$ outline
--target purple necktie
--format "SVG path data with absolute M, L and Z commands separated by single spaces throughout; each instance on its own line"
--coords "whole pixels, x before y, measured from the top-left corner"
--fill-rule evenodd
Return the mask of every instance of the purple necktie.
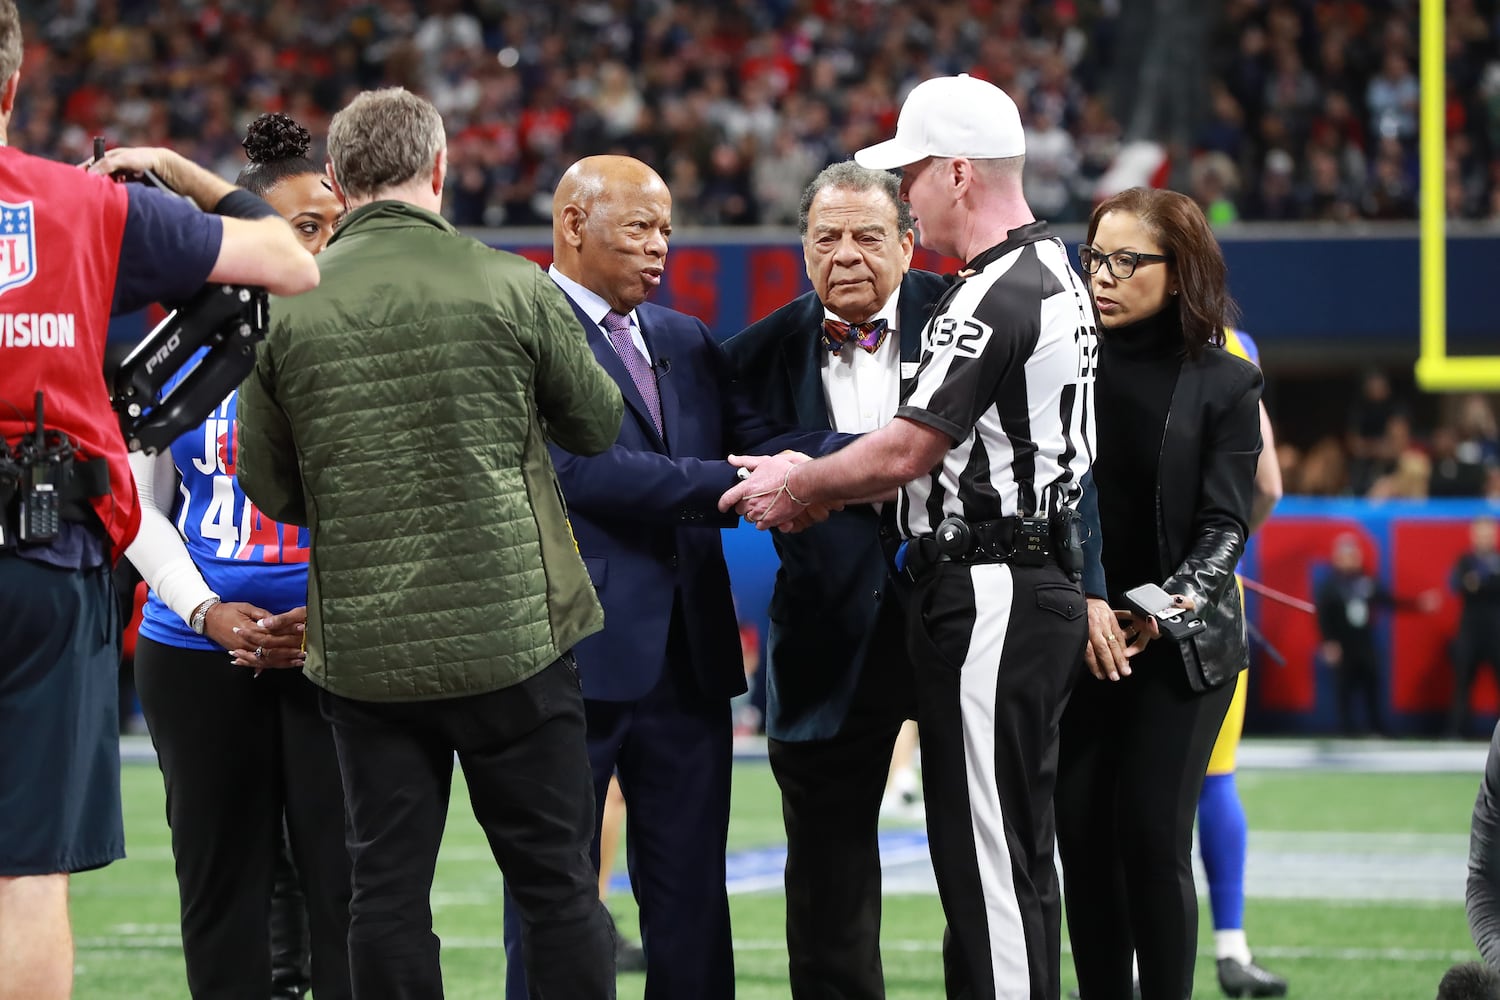
M 659 392 L 655 375 L 643 354 L 633 341 L 629 316 L 611 310 L 605 315 L 603 323 L 610 341 L 646 404 L 658 433 L 662 433 L 662 422 Z

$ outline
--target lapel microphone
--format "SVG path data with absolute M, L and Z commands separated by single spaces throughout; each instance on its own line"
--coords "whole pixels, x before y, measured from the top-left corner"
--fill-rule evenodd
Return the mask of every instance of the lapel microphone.
M 662 356 L 656 363 L 651 366 L 658 378 L 664 377 L 671 372 L 671 359 L 667 356 Z

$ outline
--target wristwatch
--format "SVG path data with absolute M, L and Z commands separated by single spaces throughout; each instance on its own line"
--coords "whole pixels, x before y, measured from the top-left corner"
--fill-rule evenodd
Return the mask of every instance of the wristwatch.
M 205 600 L 196 607 L 190 617 L 189 624 L 195 633 L 203 635 L 205 630 L 207 613 L 215 606 L 222 602 L 216 595 Z

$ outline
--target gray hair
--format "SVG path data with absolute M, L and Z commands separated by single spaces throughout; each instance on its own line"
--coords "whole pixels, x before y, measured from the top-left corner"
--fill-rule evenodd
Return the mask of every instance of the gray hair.
M 442 117 L 432 103 L 399 87 L 363 92 L 331 120 L 327 144 L 337 181 L 349 199 L 368 199 L 388 189 L 398 187 L 431 169 L 439 152 L 447 145 Z
M 18 70 L 22 62 L 23 40 L 19 12 L 13 0 L 0 0 L 0 82 L 7 80 Z
M 914 229 L 909 206 L 900 198 L 900 179 L 896 174 L 862 167 L 851 160 L 833 164 L 823 169 L 807 186 L 800 201 L 798 221 L 800 235 L 805 238 L 808 232 L 810 208 L 818 193 L 830 187 L 858 192 L 877 190 L 886 193 L 896 210 L 896 221 L 898 236 L 903 236 Z

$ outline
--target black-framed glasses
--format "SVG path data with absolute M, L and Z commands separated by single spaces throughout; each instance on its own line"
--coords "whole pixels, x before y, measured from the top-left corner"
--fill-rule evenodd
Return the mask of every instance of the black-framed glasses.
M 1107 266 L 1111 274 L 1118 280 L 1123 280 L 1131 277 L 1139 265 L 1166 261 L 1170 259 L 1168 255 L 1154 254 L 1125 250 L 1119 250 L 1106 254 L 1087 244 L 1079 244 L 1078 249 L 1080 264 L 1088 274 L 1096 274 L 1101 265 Z

